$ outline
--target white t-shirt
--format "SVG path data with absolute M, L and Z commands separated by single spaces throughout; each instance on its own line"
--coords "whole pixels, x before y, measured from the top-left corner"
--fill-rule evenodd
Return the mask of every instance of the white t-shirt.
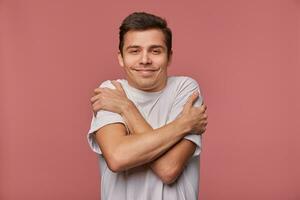
M 100 110 L 92 120 L 90 129 L 87 136 L 89 144 L 93 151 L 97 153 L 99 158 L 101 179 L 101 199 L 104 200 L 194 200 L 198 199 L 199 165 L 199 156 L 201 149 L 201 136 L 192 133 L 184 137 L 197 145 L 195 152 L 188 162 L 182 173 L 174 183 L 170 185 L 164 184 L 161 180 L 149 167 L 141 166 L 119 173 L 115 173 L 110 170 L 95 139 L 94 135 L 96 131 L 105 125 L 118 122 L 126 125 L 121 115 L 108 111 Z M 155 129 L 163 126 L 174 120 L 180 113 L 189 96 L 195 91 L 200 91 L 198 84 L 194 79 L 184 76 L 169 76 L 166 87 L 162 90 L 158 92 L 147 92 L 131 87 L 125 79 L 117 80 L 122 84 L 127 96 L 136 106 L 147 122 Z M 109 80 L 102 83 L 99 87 L 106 87 L 114 89 L 114 87 Z M 193 106 L 200 106 L 202 102 L 202 98 L 200 94 L 199 97 Z

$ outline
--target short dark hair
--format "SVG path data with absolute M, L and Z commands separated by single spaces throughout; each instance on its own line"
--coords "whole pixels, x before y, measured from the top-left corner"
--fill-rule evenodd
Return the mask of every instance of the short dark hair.
M 121 26 L 119 28 L 119 49 L 121 53 L 121 55 L 123 55 L 122 48 L 123 50 L 124 42 L 124 37 L 127 32 L 131 30 L 140 30 L 157 29 L 161 30 L 163 32 L 165 39 L 165 43 L 167 47 L 168 59 L 172 51 L 172 34 L 171 30 L 167 25 L 167 24 L 166 20 L 152 14 L 144 12 L 134 12 L 126 17 L 122 22 Z

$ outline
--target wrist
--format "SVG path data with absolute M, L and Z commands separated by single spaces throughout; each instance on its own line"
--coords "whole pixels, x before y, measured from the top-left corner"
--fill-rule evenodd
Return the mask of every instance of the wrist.
M 192 128 L 190 124 L 186 118 L 182 117 L 179 117 L 173 121 L 177 124 L 179 130 L 180 130 L 185 134 L 183 135 L 187 135 L 190 131 L 191 133 Z
M 128 101 L 126 101 L 123 105 L 121 109 L 121 113 L 119 113 L 123 116 L 127 115 L 126 114 L 126 113 L 131 112 L 134 108 L 135 105 L 134 104 L 131 100 L 128 99 Z

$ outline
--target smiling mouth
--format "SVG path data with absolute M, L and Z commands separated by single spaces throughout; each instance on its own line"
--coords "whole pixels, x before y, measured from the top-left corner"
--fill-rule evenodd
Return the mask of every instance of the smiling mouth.
M 135 69 L 135 71 L 156 71 L 158 70 L 152 69 Z
M 143 76 L 150 76 L 154 74 L 157 70 L 134 70 Z

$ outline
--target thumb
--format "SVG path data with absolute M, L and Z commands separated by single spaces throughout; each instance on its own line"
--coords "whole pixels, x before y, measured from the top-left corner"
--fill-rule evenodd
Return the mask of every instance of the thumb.
M 115 87 L 115 88 L 124 94 L 125 94 L 125 92 L 120 82 L 113 80 L 112 83 Z
M 187 101 L 184 106 L 184 110 L 185 109 L 192 107 L 193 104 L 197 99 L 199 95 L 199 93 L 200 92 L 196 91 L 194 92 L 193 93 L 193 94 L 189 96 L 189 97 Z

